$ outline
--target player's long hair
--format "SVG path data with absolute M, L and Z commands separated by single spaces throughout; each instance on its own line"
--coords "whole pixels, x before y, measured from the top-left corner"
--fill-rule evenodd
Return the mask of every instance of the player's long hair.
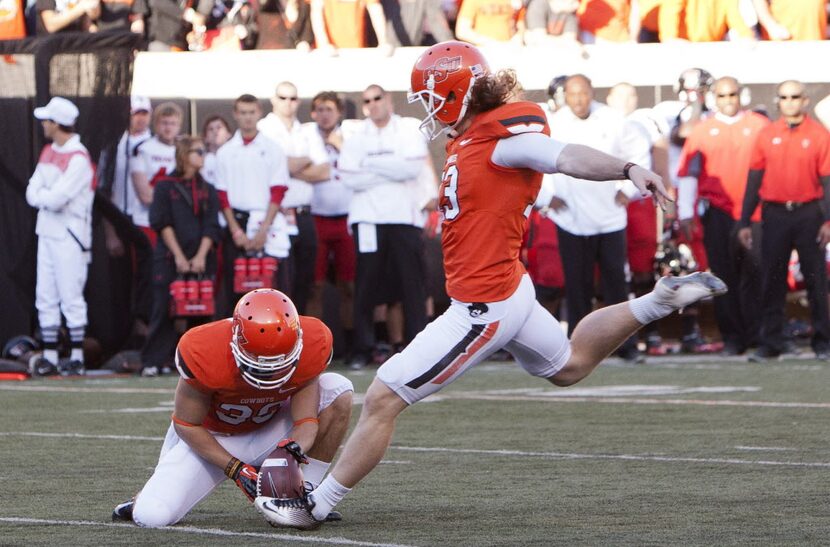
M 510 102 L 521 93 L 521 88 L 514 70 L 510 69 L 504 69 L 494 73 L 489 73 L 477 79 L 473 87 L 468 101 L 467 114 L 472 116 L 492 110 Z

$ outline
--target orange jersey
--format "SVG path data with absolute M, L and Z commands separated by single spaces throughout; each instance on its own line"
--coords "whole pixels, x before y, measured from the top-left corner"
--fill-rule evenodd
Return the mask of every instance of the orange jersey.
M 339 48 L 361 48 L 366 46 L 364 34 L 366 9 L 369 4 L 378 4 L 380 0 L 324 0 L 324 20 L 331 44 Z
M 454 299 L 465 302 L 494 302 L 506 299 L 515 291 L 525 270 L 518 258 L 528 213 L 540 189 L 542 174 L 529 169 L 504 168 L 493 163 L 491 159 L 495 147 L 500 139 L 527 132 L 550 133 L 544 112 L 536 103 L 518 102 L 505 105 L 476 116 L 471 125 L 461 136 L 448 142 L 447 153 L 439 196 L 444 215 L 442 238 L 447 293 Z
M 329 329 L 317 318 L 301 316 L 300 322 L 303 333 L 303 348 L 296 370 L 288 382 L 277 389 L 259 389 L 247 383 L 243 378 L 236 364 L 230 349 L 232 323 L 230 319 L 221 320 L 191 329 L 182 336 L 177 349 L 177 365 L 181 375 L 189 385 L 212 396 L 211 407 L 202 425 L 213 432 L 238 434 L 249 432 L 262 426 L 270 420 L 288 400 L 290 396 L 322 373 L 329 363 L 332 351 L 332 335 Z
M 472 23 L 472 27 L 474 31 L 494 40 L 503 41 L 509 41 L 516 32 L 516 19 L 522 4 L 513 0 L 463 0 L 457 19 L 469 19 Z
M 772 17 L 790 32 L 792 40 L 824 40 L 826 36 L 827 23 L 826 0 L 772 0 L 769 7 Z M 763 36 L 768 39 L 765 31 Z
M 661 42 L 680 38 L 695 42 L 722 41 L 727 33 L 732 28 L 739 36 L 751 39 L 754 35 L 741 16 L 737 0 L 663 0 L 659 13 L 659 33 Z
M 761 200 L 776 202 L 806 202 L 823 198 L 823 190 L 819 177 L 830 176 L 830 133 L 818 122 L 807 116 L 799 126 L 791 128 L 784 119 L 780 118 L 763 129 L 757 138 L 750 163 L 750 170 L 765 170 L 759 192 Z
M 699 155 L 701 168 L 698 178 L 698 193 L 700 197 L 709 200 L 711 205 L 729 214 L 736 220 L 740 219 L 751 155 L 759 132 L 771 122 L 763 116 L 752 112 L 745 112 L 738 121 L 730 124 L 720 120 L 717 116 L 713 116 L 696 125 L 685 142 L 679 162 L 678 176 L 688 176 L 690 164 L 695 157 Z M 760 209 L 754 213 L 752 221 L 760 221 Z
M 592 33 L 595 37 L 609 41 L 620 42 L 627 41 L 631 38 L 629 32 L 630 0 L 582 0 L 577 12 L 580 29 Z

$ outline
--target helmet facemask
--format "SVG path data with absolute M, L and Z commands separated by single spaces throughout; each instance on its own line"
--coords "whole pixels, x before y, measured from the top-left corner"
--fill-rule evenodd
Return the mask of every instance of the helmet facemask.
M 287 383 L 293 375 L 303 347 L 301 329 L 297 326 L 297 341 L 291 351 L 286 354 L 270 356 L 258 356 L 246 351 L 242 345 L 241 326 L 234 324 L 230 346 L 236 364 L 244 380 L 253 387 L 260 389 L 276 389 Z

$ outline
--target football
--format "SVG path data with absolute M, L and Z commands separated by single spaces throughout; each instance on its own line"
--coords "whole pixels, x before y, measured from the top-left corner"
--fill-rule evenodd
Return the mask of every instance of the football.
M 303 474 L 296 459 L 284 448 L 276 448 L 265 460 L 260 468 L 257 484 L 257 495 L 274 498 L 288 499 L 302 497 L 304 493 Z

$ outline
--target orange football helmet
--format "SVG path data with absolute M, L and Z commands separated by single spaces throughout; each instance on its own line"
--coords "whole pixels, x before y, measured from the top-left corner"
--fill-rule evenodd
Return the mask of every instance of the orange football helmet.
M 458 41 L 447 41 L 435 45 L 426 50 L 416 61 L 411 74 L 411 90 L 407 96 L 410 103 L 420 101 L 426 110 L 427 116 L 421 123 L 420 129 L 431 141 L 443 132 L 453 128 L 465 116 L 469 97 L 475 81 L 489 71 L 488 63 L 480 51 L 471 44 Z
M 232 319 L 232 336 L 230 345 L 233 356 L 244 380 L 252 386 L 262 389 L 275 389 L 287 383 L 295 371 L 303 346 L 299 316 L 294 305 L 286 295 L 274 289 L 257 289 L 246 294 L 240 299 L 235 308 Z

